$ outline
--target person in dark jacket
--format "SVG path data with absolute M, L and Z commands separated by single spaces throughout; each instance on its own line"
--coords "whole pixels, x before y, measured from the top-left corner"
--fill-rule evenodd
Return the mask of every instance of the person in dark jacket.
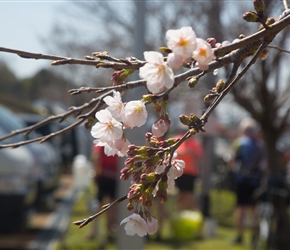
M 243 119 L 240 124 L 240 128 L 242 135 L 235 140 L 234 145 L 235 156 L 234 157 L 234 176 L 236 200 L 235 220 L 236 222 L 237 236 L 233 243 L 242 243 L 242 241 L 244 230 L 244 225 L 246 212 L 247 212 L 251 222 L 253 221 L 255 202 L 253 196 L 254 192 L 260 185 L 264 167 L 265 160 L 263 143 L 258 136 L 259 129 L 255 121 L 249 118 Z

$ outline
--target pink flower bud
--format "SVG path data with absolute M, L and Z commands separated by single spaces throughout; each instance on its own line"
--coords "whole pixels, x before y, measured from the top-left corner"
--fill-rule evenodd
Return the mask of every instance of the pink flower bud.
M 148 234 L 151 235 L 156 233 L 158 229 L 158 222 L 155 218 L 151 216 L 150 220 L 148 217 L 147 220 Z
M 161 137 L 167 132 L 169 127 L 167 123 L 162 119 L 160 119 L 154 123 L 152 127 L 152 131 L 153 135 L 157 137 Z

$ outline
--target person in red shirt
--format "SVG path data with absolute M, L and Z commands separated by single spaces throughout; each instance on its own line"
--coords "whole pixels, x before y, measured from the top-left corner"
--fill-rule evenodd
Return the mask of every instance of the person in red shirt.
M 177 197 L 177 201 L 178 201 L 177 205 L 179 210 L 194 210 L 198 208 L 198 205 L 195 197 L 194 190 L 195 181 L 198 177 L 200 161 L 203 155 L 203 150 L 199 142 L 195 137 L 191 137 L 182 144 L 177 150 L 177 155 L 176 159 L 184 160 L 185 164 L 185 168 L 183 170 L 183 175 L 175 180 L 176 185 L 179 191 Z M 182 134 L 176 137 L 181 139 Z
M 97 200 L 100 205 L 98 209 L 105 204 L 113 202 L 116 198 L 116 193 L 118 180 L 118 176 L 120 172 L 119 169 L 119 158 L 117 155 L 111 156 L 107 156 L 104 152 L 104 147 L 96 146 L 94 144 L 92 152 L 91 159 L 96 172 L 94 180 L 96 185 L 97 193 Z M 113 207 L 106 212 L 107 236 L 109 240 L 112 237 L 114 233 L 116 225 L 116 212 Z M 96 229 L 96 225 L 93 225 L 91 231 L 87 237 L 89 239 L 93 239 L 96 235 L 97 230 Z

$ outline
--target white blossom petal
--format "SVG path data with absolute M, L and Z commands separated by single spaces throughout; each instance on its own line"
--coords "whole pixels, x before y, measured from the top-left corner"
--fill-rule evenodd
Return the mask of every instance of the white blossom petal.
M 109 110 L 113 117 L 114 118 L 118 121 L 121 122 L 121 118 L 123 114 L 124 110 L 124 105 L 121 99 L 121 95 L 120 92 L 114 91 L 113 92 L 113 96 L 107 96 L 103 99 L 106 104 L 108 105 L 107 109 Z
M 187 60 L 191 58 L 192 54 L 196 47 L 196 37 L 195 33 L 192 29 L 191 27 L 183 27 L 180 29 L 172 30 L 168 30 L 166 33 L 167 44 L 168 48 L 170 48 L 174 54 L 178 55 L 184 59 L 182 60 Z
M 146 123 L 148 114 L 145 106 L 143 102 L 141 101 L 131 101 L 127 103 L 124 110 L 123 121 L 125 126 L 128 127 L 132 128 L 136 126 L 139 127 L 145 124 Z
M 136 234 L 141 237 L 147 235 L 148 227 L 146 222 L 139 214 L 133 213 L 133 214 L 127 217 L 121 221 L 120 225 L 124 224 L 122 223 L 126 223 L 126 224 L 124 228 L 126 232 L 127 235 L 132 236 Z
M 107 110 L 106 109 L 100 111 L 96 113 L 96 117 L 99 121 L 93 126 L 91 130 L 91 134 L 94 138 L 98 139 L 103 142 L 119 139 L 122 137 L 123 133 L 123 125 L 115 119 L 113 118 L 111 113 Z
M 197 47 L 193 52 L 192 56 L 197 62 L 198 67 L 202 70 L 207 70 L 208 68 L 208 63 L 210 63 L 214 58 L 214 54 L 213 52 L 210 44 L 204 40 L 199 38 L 197 38 Z
M 146 51 L 145 53 L 144 51 L 144 56 L 147 62 L 144 66 L 139 69 L 139 74 L 140 78 L 142 78 L 146 80 L 147 87 L 150 92 L 154 93 L 158 93 L 162 92 L 165 88 L 169 88 L 173 86 L 174 80 L 174 75 L 172 70 L 164 60 L 163 56 L 161 53 L 152 51 Z

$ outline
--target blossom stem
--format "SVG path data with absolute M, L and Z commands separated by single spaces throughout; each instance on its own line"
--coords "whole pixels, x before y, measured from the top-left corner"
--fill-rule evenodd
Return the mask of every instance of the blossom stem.
M 111 208 L 115 206 L 121 202 L 127 199 L 127 195 L 124 196 L 119 198 L 111 203 L 109 203 L 103 206 L 103 209 L 97 213 L 85 219 L 81 220 L 80 220 L 73 222 L 73 224 L 79 226 L 79 228 L 81 228 L 85 226 L 91 222 L 99 216 Z

